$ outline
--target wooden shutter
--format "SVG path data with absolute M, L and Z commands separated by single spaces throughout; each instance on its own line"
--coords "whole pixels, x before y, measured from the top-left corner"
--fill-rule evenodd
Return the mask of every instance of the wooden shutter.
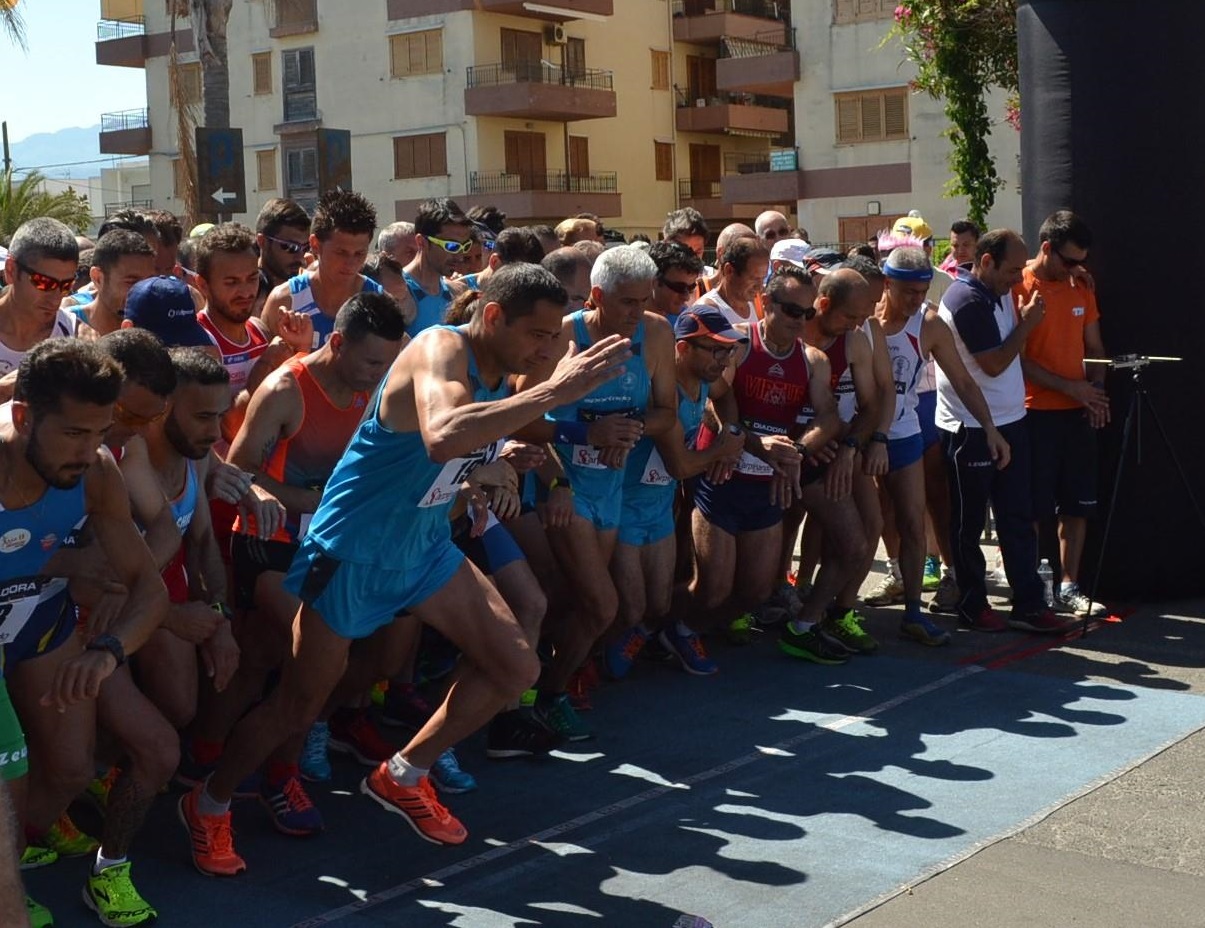
M 878 93 L 872 94 L 861 94 L 860 99 L 860 112 L 861 140 L 868 141 L 883 138 L 882 95 Z
M 671 86 L 670 73 L 670 55 L 667 51 L 651 50 L 652 77 L 651 88 L 657 90 L 669 90 Z
M 578 177 L 588 176 L 590 172 L 589 161 L 589 137 L 583 137 L 569 136 L 569 171 L 571 176 Z
M 861 126 L 859 97 L 852 96 L 837 96 L 836 103 L 837 138 L 839 143 L 860 141 L 861 137 Z
M 268 191 L 277 189 L 276 148 L 256 151 L 257 191 Z
M 674 147 L 671 143 L 654 142 L 655 168 L 655 179 L 659 181 L 672 181 L 674 174 Z
M 414 136 L 398 137 L 394 139 L 395 178 L 399 179 L 447 175 L 446 134 L 441 132 Z
M 398 78 L 424 74 L 442 73 L 443 68 L 442 31 L 438 29 L 392 36 L 390 37 L 391 77 Z
M 907 90 L 894 90 L 883 93 L 884 125 L 884 138 L 889 139 L 899 139 L 906 138 L 908 134 L 907 107 Z
M 272 84 L 272 56 L 270 52 L 252 54 L 253 89 L 253 93 L 257 95 L 271 94 L 273 89 Z

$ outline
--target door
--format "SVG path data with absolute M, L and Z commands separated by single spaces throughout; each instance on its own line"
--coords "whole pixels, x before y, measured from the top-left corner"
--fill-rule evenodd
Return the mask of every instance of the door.
M 839 237 L 840 243 L 845 249 L 854 245 L 868 242 L 884 229 L 891 229 L 902 214 L 887 214 L 883 215 L 860 217 L 839 217 Z
M 580 38 L 569 38 L 561 50 L 561 62 L 563 78 L 566 82 L 572 84 L 584 78 L 586 74 L 585 45 L 585 40 Z
M 513 29 L 501 28 L 502 66 L 504 70 L 514 72 L 519 81 L 540 81 L 542 73 L 543 39 L 540 33 Z
M 689 148 L 691 193 L 692 198 L 715 198 L 719 196 L 722 157 L 720 147 L 716 145 L 698 144 L 691 144 Z
M 588 177 L 590 172 L 589 161 L 589 138 L 569 136 L 569 168 L 570 180 L 569 189 L 575 191 L 580 190 L 581 183 L 574 183 L 576 179 Z
M 504 137 L 506 173 L 519 176 L 519 190 L 547 190 L 546 139 L 542 133 L 530 132 L 506 131 Z
M 687 60 L 688 82 L 688 99 L 685 104 L 694 107 L 701 98 L 709 103 L 717 96 L 716 77 L 716 64 L 715 59 L 705 57 L 688 55 Z

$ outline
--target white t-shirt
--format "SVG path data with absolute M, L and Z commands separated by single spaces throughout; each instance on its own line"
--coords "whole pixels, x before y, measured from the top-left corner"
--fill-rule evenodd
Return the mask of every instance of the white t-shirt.
M 758 318 L 754 304 L 750 301 L 747 305 L 748 314 L 743 316 L 731 307 L 720 295 L 718 289 L 708 290 L 698 301 L 719 310 L 731 324 L 748 323 L 756 323 Z

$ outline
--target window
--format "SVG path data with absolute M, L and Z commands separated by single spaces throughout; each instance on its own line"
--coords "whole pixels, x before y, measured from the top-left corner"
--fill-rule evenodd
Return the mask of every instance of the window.
M 289 191 L 301 188 L 316 188 L 318 183 L 317 160 L 317 147 L 312 147 L 292 149 L 286 153 L 286 180 Z
M 268 32 L 271 37 L 281 37 L 318 31 L 317 0 L 275 0 L 273 5 L 275 13 L 275 23 Z
M 272 66 L 272 56 L 270 52 L 252 54 L 253 94 L 258 95 L 272 94 L 273 89 Z
M 888 19 L 893 18 L 897 0 L 833 0 L 833 23 L 839 25 Z
M 659 181 L 672 181 L 674 174 L 674 144 L 662 142 L 654 142 L 655 156 L 655 179 Z
M 313 47 L 283 51 L 282 56 L 282 64 L 284 99 L 284 122 L 313 120 L 317 118 L 315 62 Z
M 835 99 L 836 141 L 840 143 L 867 142 L 906 139 L 908 135 L 907 102 L 907 88 L 893 88 L 886 90 L 858 93 L 837 94 Z
M 424 74 L 437 74 L 443 72 L 442 30 L 436 29 L 390 36 L 391 77 L 395 79 Z
M 180 93 L 180 102 L 185 105 L 196 105 L 202 103 L 202 70 L 199 62 L 182 63 L 178 67 L 178 78 Z
M 262 191 L 276 190 L 277 186 L 276 148 L 265 150 L 259 150 L 255 152 L 257 176 L 257 190 Z
M 655 90 L 671 90 L 671 66 L 670 53 L 665 51 L 651 50 L 652 77 L 651 88 Z
M 398 137 L 394 137 L 394 179 L 400 179 L 439 176 L 447 175 L 446 133 L 441 132 L 428 134 Z

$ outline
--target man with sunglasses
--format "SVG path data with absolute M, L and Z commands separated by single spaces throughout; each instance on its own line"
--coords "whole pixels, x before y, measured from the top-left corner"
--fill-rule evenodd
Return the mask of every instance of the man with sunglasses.
M 404 269 L 404 277 L 417 308 L 417 317 L 408 330 L 412 337 L 426 329 L 444 322 L 448 308 L 454 299 L 455 291 L 447 280 L 457 269 L 457 257 L 468 252 L 473 247 L 472 223 L 454 200 L 442 197 L 427 200 L 420 204 L 415 221 L 418 251 L 415 257 Z
M 657 266 L 657 275 L 654 281 L 653 309 L 665 317 L 672 326 L 681 312 L 692 300 L 697 290 L 699 278 L 703 272 L 703 263 L 687 246 L 674 242 L 662 242 L 653 243 L 647 252 Z
M 376 225 L 376 211 L 370 202 L 358 193 L 339 188 L 325 193 L 316 207 L 309 235 L 309 250 L 315 255 L 316 263 L 275 288 L 264 305 L 262 320 L 270 332 L 290 342 L 291 318 L 284 310 L 309 316 L 313 326 L 311 350 L 315 350 L 331 338 L 338 309 L 357 292 L 382 292 L 381 286 L 363 275 L 361 269 L 368 255 Z
M 304 265 L 304 253 L 309 246 L 310 217 L 299 204 L 287 198 L 273 198 L 264 205 L 256 219 L 256 241 L 259 258 L 260 280 L 254 314 L 258 317 L 272 289 L 284 283 L 301 272 Z
M 776 242 L 791 237 L 791 232 L 789 224 L 785 216 L 780 212 L 772 210 L 762 212 L 756 217 L 754 225 L 755 232 L 768 249 L 773 247 Z
M 1030 434 L 1035 515 L 1041 523 L 1057 518 L 1063 583 L 1055 588 L 1055 608 L 1082 616 L 1104 615 L 1107 609 L 1079 591 L 1078 579 L 1088 522 L 1096 507 L 1097 475 L 1096 434 L 1110 419 L 1109 397 L 1104 388 L 1104 366 L 1084 364 L 1085 357 L 1106 358 L 1095 294 L 1079 276 L 1092 244 L 1091 230 L 1080 217 L 1065 209 L 1050 214 L 1039 229 L 1039 253 L 1025 267 L 1021 284 L 1014 291 L 1014 300 L 1019 306 L 1035 292 L 1041 294 L 1046 310 L 1043 319 L 1027 337 L 1021 361 L 1026 384 L 1026 420 Z

